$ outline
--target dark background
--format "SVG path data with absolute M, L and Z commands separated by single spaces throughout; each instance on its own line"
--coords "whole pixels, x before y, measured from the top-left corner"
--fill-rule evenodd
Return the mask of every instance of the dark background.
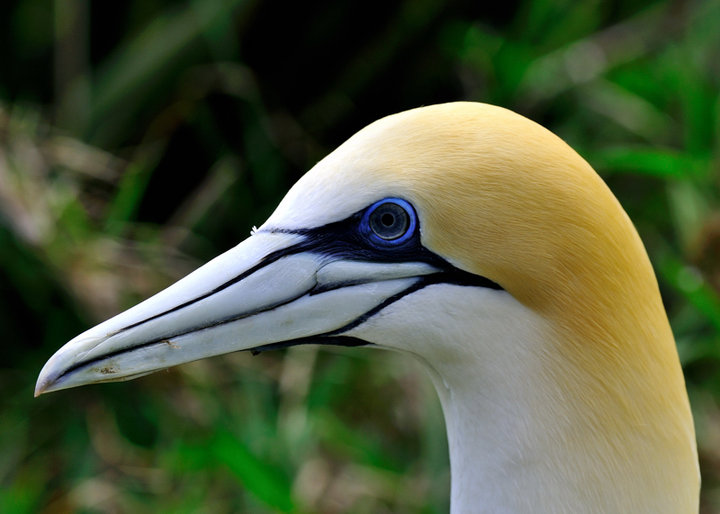
M 146 297 L 246 237 L 252 226 L 261 224 L 296 179 L 351 134 L 378 117 L 421 105 L 463 99 L 495 103 L 515 110 L 547 126 L 571 144 L 603 175 L 638 227 L 655 266 L 676 337 L 696 420 L 703 477 L 703 513 L 720 511 L 720 372 L 720 30 L 720 1 L 598 1 L 542 0 L 499 3 L 428 1 L 303 2 L 134 0 L 115 2 L 17 0 L 0 4 L 0 328 L 0 512 L 447 512 L 449 475 L 442 413 L 422 371 L 400 357 L 377 351 L 303 348 L 252 357 L 244 353 L 200 362 L 128 383 L 82 388 L 31 399 L 35 378 L 48 357 L 75 334 Z

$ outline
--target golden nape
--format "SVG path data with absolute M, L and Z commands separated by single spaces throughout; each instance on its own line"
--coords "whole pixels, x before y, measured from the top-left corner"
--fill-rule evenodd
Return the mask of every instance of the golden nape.
M 271 217 L 250 237 L 165 290 L 68 342 L 47 362 L 38 379 L 36 394 L 94 383 L 129 379 L 190 361 L 241 350 L 260 351 L 303 344 L 370 345 L 398 350 L 421 360 L 435 384 L 446 420 L 451 466 L 451 509 L 453 513 L 697 513 L 700 481 L 693 422 L 675 344 L 650 262 L 636 230 L 615 197 L 589 164 L 558 137 L 532 121 L 503 108 L 478 103 L 458 102 L 419 108 L 383 118 L 358 132 L 304 175 L 287 194 Z

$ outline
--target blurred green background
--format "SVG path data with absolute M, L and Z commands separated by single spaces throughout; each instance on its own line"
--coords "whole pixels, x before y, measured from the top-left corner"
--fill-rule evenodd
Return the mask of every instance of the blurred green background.
M 696 420 L 703 477 L 702 512 L 720 511 L 720 1 L 615 1 L 529 0 L 517 2 L 432 1 L 296 2 L 225 0 L 90 2 L 86 0 L 11 0 L 0 3 L 0 322 L 4 342 L 0 361 L 0 513 L 127 512 L 202 512 L 442 513 L 448 510 L 449 476 L 443 420 L 439 405 L 422 371 L 407 359 L 378 350 L 297 348 L 253 357 L 244 353 L 199 362 L 131 382 L 88 387 L 32 398 L 34 379 L 48 357 L 75 334 L 146 297 L 247 236 L 252 225 L 262 223 L 292 183 L 344 139 L 374 119 L 403 109 L 464 98 L 503 105 L 542 123 L 568 141 L 602 174 L 634 220 L 652 258 L 677 340 Z

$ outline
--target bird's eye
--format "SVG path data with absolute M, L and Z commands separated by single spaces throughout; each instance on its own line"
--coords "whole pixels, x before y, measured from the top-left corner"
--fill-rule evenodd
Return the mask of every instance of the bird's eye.
M 371 214 L 369 218 L 369 225 L 374 234 L 385 240 L 394 240 L 400 237 L 406 233 L 410 223 L 409 215 L 401 206 L 391 202 L 387 202 L 378 206 Z
M 375 242 L 395 244 L 403 242 L 411 236 L 415 229 L 416 225 L 415 213 L 409 203 L 403 200 L 394 198 L 390 198 L 378 202 L 373 205 L 366 211 L 362 224 L 364 229 Z

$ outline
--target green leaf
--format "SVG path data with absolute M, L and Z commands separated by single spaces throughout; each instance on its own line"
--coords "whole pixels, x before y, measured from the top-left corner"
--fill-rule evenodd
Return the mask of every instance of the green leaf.
M 606 171 L 616 171 L 631 172 L 643 175 L 648 175 L 663 178 L 682 178 L 700 177 L 707 174 L 710 170 L 710 163 L 706 160 L 694 157 L 669 149 L 662 149 L 635 147 L 616 147 L 604 149 L 588 156 L 588 160 L 597 167 Z
M 401 474 L 405 469 L 404 463 L 400 463 L 388 453 L 386 445 L 373 434 L 362 428 L 348 426 L 338 417 L 327 411 L 318 416 L 318 428 L 323 434 L 323 439 L 344 452 L 355 462 L 362 463 L 374 468 Z
M 660 267 L 660 274 L 679 292 L 703 315 L 707 318 L 716 329 L 720 331 L 720 299 L 717 294 L 704 279 L 696 269 L 685 264 L 675 257 L 666 257 Z
M 113 138 L 108 135 L 127 132 L 127 124 L 131 123 L 133 111 L 142 107 L 144 97 L 156 94 L 165 88 L 165 79 L 172 75 L 177 75 L 186 71 L 186 65 L 179 65 L 180 60 L 190 60 L 189 50 L 198 44 L 200 36 L 207 35 L 213 42 L 216 38 L 216 26 L 225 26 L 228 18 L 243 0 L 209 0 L 191 4 L 190 8 L 170 9 L 155 18 L 137 34 L 127 39 L 110 58 L 106 59 L 99 71 L 93 90 L 92 115 L 92 127 L 90 135 L 94 141 L 104 142 Z
M 290 479 L 279 469 L 255 456 L 244 444 L 231 434 L 226 432 L 219 432 L 212 444 L 210 450 L 216 460 L 226 465 L 234 476 L 238 479 L 249 492 L 268 505 L 282 512 L 290 512 L 294 510 L 294 504 L 291 491 L 292 487 Z
M 124 228 L 126 223 L 132 220 L 141 202 L 148 183 L 157 164 L 163 154 L 165 146 L 164 142 L 151 145 L 145 145 L 135 160 L 129 164 L 122 177 L 114 198 L 108 208 L 106 219 L 106 230 L 113 234 L 119 234 Z

